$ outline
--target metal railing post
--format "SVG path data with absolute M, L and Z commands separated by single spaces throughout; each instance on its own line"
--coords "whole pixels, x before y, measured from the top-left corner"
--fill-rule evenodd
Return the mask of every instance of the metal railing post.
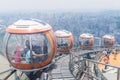
M 87 66 L 88 70 L 87 68 L 88 71 L 88 76 L 87 74 L 88 80 L 89 80 L 89 74 L 90 76 L 89 71 L 90 71 L 89 68 L 89 61 L 87 61 L 88 66 L 87 64 L 88 68 Z
M 117 80 L 120 80 L 120 68 L 116 69 L 118 70 L 117 75 Z

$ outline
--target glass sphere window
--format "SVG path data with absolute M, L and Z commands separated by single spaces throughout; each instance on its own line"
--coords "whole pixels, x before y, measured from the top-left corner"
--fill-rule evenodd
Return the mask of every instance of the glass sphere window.
M 57 38 L 57 45 L 58 43 L 57 48 L 57 49 L 61 48 L 59 49 L 63 50 L 67 49 L 70 44 L 69 43 L 68 39 L 66 38 Z
M 7 51 L 9 52 L 9 56 L 8 54 L 10 60 L 14 62 L 19 62 L 23 61 L 21 62 L 32 63 L 38 63 L 45 60 L 46 59 L 47 59 L 47 55 L 48 57 L 51 50 L 50 42 L 49 42 L 47 37 L 46 37 L 44 33 L 40 34 L 42 33 L 38 33 L 36 34 L 23 34 L 25 35 L 19 34 L 12 34 L 9 39 L 8 44 Z M 37 56 L 36 59 L 34 55 L 29 56 L 30 61 L 27 61 L 27 52 L 28 50 L 33 51 L 37 54 L 45 54 L 46 58 L 43 58 L 41 56 L 41 61 L 39 57 L 37 61 Z M 19 55 L 20 54 L 21 54 L 21 56 Z M 33 58 L 33 62 L 32 60 Z M 19 54 L 18 53 L 19 52 Z
M 90 44 L 90 43 L 89 39 L 85 38 L 87 39 L 81 39 L 80 42 L 81 45 L 89 46 Z

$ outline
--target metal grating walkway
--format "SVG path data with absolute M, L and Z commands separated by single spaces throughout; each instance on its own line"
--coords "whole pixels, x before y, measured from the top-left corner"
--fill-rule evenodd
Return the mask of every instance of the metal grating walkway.
M 55 63 L 57 67 L 51 71 L 51 74 L 52 80 L 75 80 L 72 74 L 70 73 L 69 68 L 69 55 L 65 56 L 61 56 L 63 57 L 61 58 L 60 59 L 55 62 L 57 63 Z

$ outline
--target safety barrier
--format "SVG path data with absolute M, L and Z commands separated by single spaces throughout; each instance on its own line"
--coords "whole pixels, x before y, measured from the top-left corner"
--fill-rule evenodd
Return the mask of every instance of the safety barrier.
M 69 66 L 70 66 L 70 70 L 72 74 L 76 79 L 77 80 L 85 80 L 82 78 L 86 78 L 85 77 L 89 80 L 94 80 L 92 79 L 99 80 L 107 80 L 107 79 L 102 73 L 98 67 L 98 64 L 101 64 L 116 68 L 117 70 L 117 80 L 120 80 L 120 67 L 118 67 L 111 65 L 103 63 L 98 62 L 102 57 L 103 56 L 102 51 L 106 49 L 108 49 L 112 50 L 113 48 L 117 48 L 115 49 L 120 50 L 120 47 L 119 46 L 115 46 L 110 48 L 96 47 L 92 49 L 94 50 L 83 50 L 76 48 L 72 49 L 71 52 Z

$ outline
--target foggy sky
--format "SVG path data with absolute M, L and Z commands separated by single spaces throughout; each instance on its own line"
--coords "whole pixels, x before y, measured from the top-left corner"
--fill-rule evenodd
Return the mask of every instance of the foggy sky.
M 119 10 L 120 8 L 120 0 L 0 0 L 0 12 L 8 11 L 25 10 L 32 10 L 30 11 L 35 10 L 96 10 L 109 9 L 107 10 L 111 9 L 109 10 L 115 9 Z

